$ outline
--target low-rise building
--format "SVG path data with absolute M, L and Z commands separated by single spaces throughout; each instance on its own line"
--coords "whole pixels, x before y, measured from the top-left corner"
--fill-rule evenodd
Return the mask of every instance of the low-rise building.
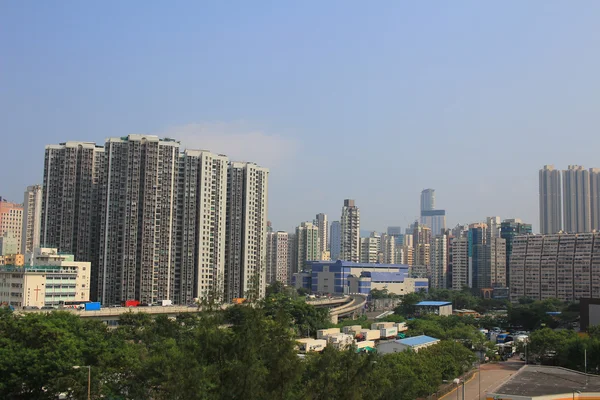
M 6 254 L 8 255 L 0 256 L 0 265 L 8 265 L 19 266 L 23 266 L 25 258 L 23 254 Z
M 298 350 L 300 353 L 317 352 L 322 352 L 327 345 L 327 340 L 323 339 L 303 338 L 301 339 L 297 339 L 296 342 L 298 342 Z
M 436 344 L 441 340 L 424 335 L 418 336 L 402 339 L 380 342 L 377 346 L 377 352 L 380 354 L 387 354 L 409 350 L 417 352 L 421 349 L 429 347 Z
M 452 315 L 452 302 L 442 301 L 421 301 L 415 305 L 415 312 L 417 315 L 432 314 L 443 316 L 447 316 Z

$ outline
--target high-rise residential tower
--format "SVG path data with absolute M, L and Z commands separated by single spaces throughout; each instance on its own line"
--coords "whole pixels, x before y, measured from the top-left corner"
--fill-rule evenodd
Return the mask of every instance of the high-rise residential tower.
M 97 283 L 92 283 L 102 304 L 118 304 L 129 299 L 134 299 L 150 304 L 162 299 L 173 299 L 175 291 L 176 217 L 178 174 L 179 143 L 170 139 L 160 139 L 156 136 L 130 135 L 125 137 L 107 139 L 105 150 L 106 163 L 101 181 L 100 210 L 100 243 Z
M 296 229 L 297 263 L 299 270 L 303 270 L 305 266 L 306 261 L 318 261 L 321 257 L 320 246 L 319 227 L 309 222 L 303 222 Z
M 524 223 L 519 219 L 505 219 L 501 224 L 501 238 L 505 239 L 506 243 L 506 283 L 510 282 L 510 260 L 512 252 L 514 239 L 516 236 L 523 235 L 532 234 L 532 225 Z
M 543 234 L 550 234 L 559 232 L 562 228 L 562 218 L 561 180 L 560 171 L 556 170 L 553 165 L 545 165 L 539 172 L 539 199 L 540 221 L 540 232 Z
M 360 215 L 359 208 L 355 205 L 355 201 L 350 199 L 346 199 L 343 206 L 340 224 L 341 232 L 341 252 L 340 259 L 345 261 L 358 262 L 360 261 Z
M 451 286 L 452 290 L 461 290 L 465 287 L 470 285 L 471 277 L 469 255 L 469 238 L 464 236 L 452 238 L 452 279 Z
M 589 172 L 590 178 L 590 193 L 591 225 L 591 229 L 594 230 L 600 231 L 600 168 L 590 168 Z
M 229 302 L 234 298 L 244 297 L 248 295 L 260 297 L 264 296 L 266 285 L 266 233 L 267 213 L 268 169 L 260 167 L 253 163 L 235 162 L 230 162 L 228 170 L 227 218 L 226 239 L 225 276 L 225 300 Z
M 488 237 L 500 237 L 501 235 L 501 218 L 498 216 L 495 216 L 486 218 L 487 232 Z
M 372 235 L 370 237 L 360 238 L 361 247 L 360 252 L 360 262 L 365 263 L 377 263 L 378 259 L 380 243 L 380 238 Z
M 570 233 L 574 233 L 591 232 L 591 227 L 590 189 L 590 180 L 589 171 L 578 165 L 569 165 L 567 170 L 562 170 L 563 192 L 563 230 Z
M 331 260 L 335 261 L 339 259 L 341 254 L 341 225 L 339 221 L 332 221 L 330 228 L 330 254 Z
M 329 225 L 327 215 L 322 213 L 317 214 L 313 223 L 318 227 L 319 233 L 319 256 L 321 259 L 321 256 L 324 252 L 329 251 L 328 242 L 328 237 Z
M 267 232 L 267 238 L 266 261 L 266 283 L 271 284 L 275 282 L 280 282 L 286 284 L 291 280 L 291 275 L 288 276 L 289 257 L 288 255 L 289 241 L 287 232 L 278 231 L 276 232 Z
M 45 151 L 42 210 L 41 233 L 41 245 L 45 247 L 56 248 L 61 252 L 73 254 L 76 261 L 85 261 L 92 262 L 92 269 L 96 268 L 99 227 L 97 214 L 99 181 L 104 169 L 104 149 L 94 143 L 86 142 L 69 141 L 58 145 L 47 145 Z
M 175 238 L 175 269 L 173 299 L 177 304 L 191 304 L 194 298 L 207 298 L 211 296 L 217 299 L 222 299 L 224 288 L 225 263 L 226 213 L 228 160 L 226 156 L 214 154 L 208 151 L 198 150 L 186 150 L 178 157 L 177 202 L 174 216 Z
M 41 218 L 42 210 L 42 185 L 34 185 L 32 186 L 28 186 L 24 194 L 23 213 L 21 247 L 21 253 L 32 253 L 34 249 L 40 247 Z
M 23 207 L 21 204 L 9 202 L 0 197 L 0 236 L 5 236 L 7 241 L 9 240 L 14 243 L 17 253 L 21 248 L 22 227 L 23 221 Z M 13 248 L 11 245 L 11 252 Z
M 448 262 L 448 240 L 446 235 L 437 235 L 432 238 L 431 251 L 431 271 L 430 284 L 432 288 L 443 289 L 447 288 Z

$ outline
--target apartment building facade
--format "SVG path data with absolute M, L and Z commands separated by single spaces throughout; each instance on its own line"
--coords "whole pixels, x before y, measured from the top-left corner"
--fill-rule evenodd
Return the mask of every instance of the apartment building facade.
M 41 220 L 42 218 L 42 185 L 31 185 L 33 186 L 28 186 L 24 194 L 21 245 L 21 254 L 32 253 L 34 249 L 40 247 Z

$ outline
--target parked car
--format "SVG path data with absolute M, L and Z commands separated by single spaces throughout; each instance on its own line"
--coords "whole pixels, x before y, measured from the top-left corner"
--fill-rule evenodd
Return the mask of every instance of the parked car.
M 27 306 L 23 307 L 23 310 L 39 310 L 39 307 L 37 306 Z

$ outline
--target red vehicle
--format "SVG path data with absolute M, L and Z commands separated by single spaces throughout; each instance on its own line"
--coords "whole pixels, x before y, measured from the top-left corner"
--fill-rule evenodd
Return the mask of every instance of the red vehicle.
M 135 307 L 139 306 L 140 302 L 136 300 L 126 300 L 123 304 L 124 307 Z

